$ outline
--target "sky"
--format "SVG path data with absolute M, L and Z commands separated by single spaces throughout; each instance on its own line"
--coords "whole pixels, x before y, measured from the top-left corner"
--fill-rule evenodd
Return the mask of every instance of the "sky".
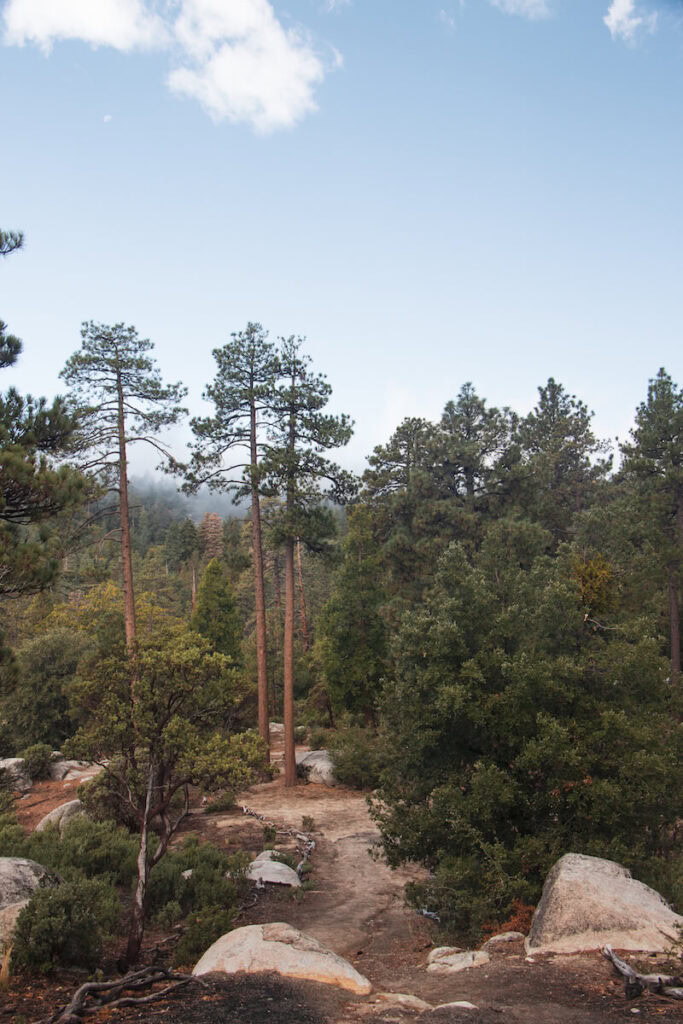
M 0 262 L 0 315 L 25 343 L 20 364 L 4 372 L 0 385 L 50 396 L 59 392 L 58 372 L 79 344 L 81 321 L 125 322 L 153 340 L 164 377 L 186 383 L 192 412 L 204 412 L 200 393 L 215 371 L 211 351 L 253 320 L 272 335 L 303 335 L 315 368 L 327 375 L 333 389 L 332 410 L 353 416 L 357 433 L 340 461 L 357 471 L 406 415 L 435 419 L 467 380 L 492 404 L 527 412 L 550 375 L 594 409 L 599 436 L 625 438 L 650 379 L 663 364 L 680 384 L 683 367 L 683 2 L 663 0 L 0 0 L 0 227 L 25 232 L 25 249 Z

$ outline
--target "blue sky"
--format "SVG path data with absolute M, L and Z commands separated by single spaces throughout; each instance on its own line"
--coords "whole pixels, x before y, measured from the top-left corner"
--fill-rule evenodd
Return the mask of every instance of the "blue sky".
M 681 382 L 683 322 L 683 5 L 664 0 L 398 0 L 0 0 L 0 225 L 25 231 L 26 248 L 0 265 L 0 315 L 26 344 L 21 365 L 5 372 L 2 384 L 53 395 L 61 366 L 78 345 L 81 320 L 126 321 L 154 340 L 165 376 L 188 384 L 192 409 L 199 412 L 202 386 L 214 375 L 211 349 L 253 319 L 273 334 L 305 334 L 316 366 L 330 377 L 335 407 L 356 419 L 356 436 L 342 460 L 353 468 L 409 414 L 435 418 L 467 379 L 493 404 L 531 409 L 539 386 L 552 374 L 593 408 L 601 436 L 625 435 L 649 379 L 662 364 Z

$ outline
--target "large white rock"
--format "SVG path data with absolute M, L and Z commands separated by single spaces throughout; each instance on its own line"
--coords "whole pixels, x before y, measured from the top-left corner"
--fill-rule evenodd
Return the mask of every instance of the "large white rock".
M 372 989 L 370 982 L 356 971 L 350 963 L 327 949 L 315 939 L 300 932 L 285 922 L 241 927 L 221 937 L 206 951 L 193 970 L 195 976 L 216 973 L 232 974 L 238 972 L 255 973 L 273 971 L 283 976 L 314 981 L 339 987 L 359 995 L 368 995 Z
M 52 760 L 48 768 L 49 778 L 53 781 L 62 781 L 65 777 L 77 778 L 89 773 L 93 766 L 86 762 L 71 760 L 61 758 Z
M 328 751 L 324 750 L 304 751 L 296 758 L 298 769 L 303 772 L 309 782 L 321 784 L 332 787 L 337 785 L 333 762 Z
M 31 789 L 33 784 L 30 776 L 26 768 L 26 763 L 24 758 L 15 758 L 0 759 L 0 771 L 4 770 L 9 780 L 11 788 L 15 791 L 26 792 Z
M 608 944 L 615 948 L 656 952 L 668 949 L 679 936 L 677 927 L 683 924 L 683 917 L 674 913 L 657 892 L 632 877 L 628 869 L 612 861 L 578 854 L 566 854 L 554 865 L 546 879 L 541 900 L 535 912 L 526 946 L 528 953 L 552 952 L 569 953 L 596 949 Z
M 269 722 L 269 732 L 272 734 L 284 734 L 284 724 L 276 722 Z
M 32 860 L 22 858 L 0 857 L 0 910 L 24 900 L 29 899 L 33 892 L 41 886 L 52 884 L 57 880 L 43 866 Z
M 51 826 L 57 827 L 61 836 L 68 823 L 80 816 L 87 816 L 86 808 L 80 800 L 76 799 L 63 804 L 55 808 L 42 818 L 40 822 L 36 825 L 35 831 L 40 832 Z
M 291 867 L 279 861 L 273 859 L 274 851 L 264 851 L 247 867 L 246 877 L 253 881 L 276 884 L 294 887 L 301 887 L 301 882 L 298 875 Z
M 10 905 L 0 910 L 0 957 L 11 946 L 16 922 L 21 911 L 27 904 L 29 900 L 23 900 Z
M 490 957 L 488 953 L 481 951 L 467 951 L 461 952 L 449 951 L 447 947 L 441 947 L 431 952 L 427 969 L 429 972 L 437 974 L 447 974 L 456 973 L 469 968 L 482 966 L 490 962 Z M 436 956 L 433 954 L 441 954 Z
M 522 932 L 515 931 L 494 934 L 482 947 L 484 949 L 498 948 L 512 942 L 524 940 L 525 936 Z

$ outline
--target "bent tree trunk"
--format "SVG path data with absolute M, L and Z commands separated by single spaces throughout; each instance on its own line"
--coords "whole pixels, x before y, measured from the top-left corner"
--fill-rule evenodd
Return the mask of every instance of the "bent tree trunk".
M 149 833 L 154 781 L 154 765 L 150 764 L 148 776 L 145 806 L 142 816 L 140 830 L 140 839 L 137 860 L 137 880 L 131 910 L 127 948 L 125 958 L 127 967 L 138 962 L 143 939 L 147 889 L 150 869 L 149 844 Z

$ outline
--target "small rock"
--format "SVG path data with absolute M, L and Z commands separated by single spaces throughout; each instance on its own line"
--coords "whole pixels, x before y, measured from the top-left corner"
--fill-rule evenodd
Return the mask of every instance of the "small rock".
M 500 933 L 491 937 L 484 945 L 482 948 L 487 949 L 500 945 L 516 941 L 522 941 L 526 938 L 523 933 L 515 931 L 509 931 L 511 932 Z
M 479 1008 L 470 1002 L 462 1000 L 463 1001 L 457 1001 L 441 1004 L 435 1007 L 433 1011 L 458 1008 L 476 1010 Z
M 416 1010 L 421 1012 L 432 1009 L 432 1005 L 413 995 L 400 993 L 387 992 L 377 993 L 373 1000 L 395 1006 Z
M 66 826 L 77 817 L 87 816 L 87 812 L 85 807 L 80 800 L 76 799 L 63 804 L 55 808 L 46 815 L 41 820 L 36 826 L 35 831 L 40 832 L 53 825 L 57 827 L 61 837 Z
M 246 877 L 253 881 L 258 882 L 276 884 L 294 887 L 301 887 L 301 881 L 295 871 L 287 865 L 277 860 L 265 859 L 257 859 L 250 864 L 246 872 Z
M 371 983 L 356 971 L 350 963 L 324 947 L 320 942 L 285 923 L 279 923 L 245 926 L 225 934 L 210 947 L 195 966 L 192 974 L 199 976 L 211 973 L 233 974 L 237 972 L 256 973 L 274 971 L 282 976 L 314 981 L 336 986 L 359 995 L 369 995 L 372 989 Z
M 193 869 L 186 869 L 181 873 L 181 877 L 186 881 L 189 881 L 192 877 L 193 873 Z
M 488 953 L 481 951 L 465 951 L 443 956 L 430 963 L 427 968 L 428 972 L 446 974 L 455 973 L 469 968 L 483 966 L 490 962 L 490 957 Z
M 428 963 L 430 964 L 434 962 L 457 953 L 465 952 L 464 948 L 458 947 L 445 946 L 443 947 L 437 947 L 431 950 L 428 956 Z

